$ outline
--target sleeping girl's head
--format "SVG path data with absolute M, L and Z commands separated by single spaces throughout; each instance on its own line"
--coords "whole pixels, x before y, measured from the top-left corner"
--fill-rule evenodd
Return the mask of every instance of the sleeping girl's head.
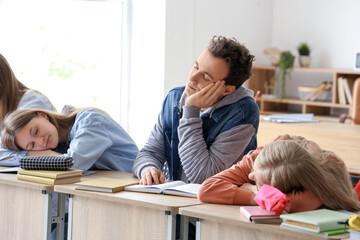
M 39 109 L 23 109 L 14 111 L 6 116 L 2 124 L 1 139 L 3 147 L 12 150 L 44 150 L 56 148 L 59 143 L 66 141 L 68 128 L 70 124 L 74 121 L 74 117 L 75 113 L 63 114 L 57 113 Z
M 258 185 L 266 184 L 274 186 L 284 193 L 288 193 L 294 191 L 302 191 L 309 183 L 307 182 L 308 178 L 304 177 L 310 173 L 317 173 L 320 167 L 315 158 L 299 144 L 292 140 L 279 140 L 265 146 L 256 159 L 254 166 L 254 172 L 256 181 Z
M 328 151 L 320 152 L 315 151 L 313 152 L 307 149 L 308 144 L 300 144 L 294 139 L 288 140 L 281 140 L 268 144 L 264 148 L 259 154 L 255 162 L 253 174 L 254 179 L 259 186 L 266 184 L 273 186 L 277 188 L 284 193 L 300 192 L 305 190 L 309 190 L 319 197 L 326 207 L 333 209 L 340 209 L 355 210 L 360 208 L 350 182 L 350 178 L 344 163 L 337 158 L 334 158 Z
M 3 123 L 2 131 L 1 135 L 2 143 L 5 148 L 16 150 L 44 150 L 56 148 L 59 142 L 59 133 L 57 127 L 57 121 L 47 114 L 47 111 L 35 109 L 24 109 L 22 110 L 14 111 L 6 117 Z

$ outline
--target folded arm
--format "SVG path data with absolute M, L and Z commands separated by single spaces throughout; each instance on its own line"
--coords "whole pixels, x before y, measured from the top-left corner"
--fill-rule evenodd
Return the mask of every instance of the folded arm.
M 254 189 L 254 182 L 249 179 L 249 174 L 252 170 L 252 162 L 251 158 L 254 160 L 258 154 L 261 148 L 257 149 L 249 152 L 241 161 L 234 165 L 230 168 L 219 173 L 205 180 L 201 186 L 199 190 L 198 196 L 199 200 L 207 202 L 226 204 L 234 204 L 251 205 L 255 205 L 253 198 L 255 194 Z

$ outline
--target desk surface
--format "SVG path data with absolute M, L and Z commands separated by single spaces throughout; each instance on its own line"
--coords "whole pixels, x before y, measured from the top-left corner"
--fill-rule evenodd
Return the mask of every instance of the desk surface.
M 180 207 L 200 204 L 203 203 L 195 198 L 183 197 L 167 195 L 147 193 L 132 192 L 128 191 L 123 191 L 115 193 L 104 193 L 100 192 L 90 191 L 75 190 L 75 186 L 72 184 L 67 184 L 63 185 L 55 185 L 54 190 L 57 192 L 75 195 L 78 196 L 87 197 L 108 201 L 144 207 L 148 207 L 154 209 L 172 211 L 177 212 Z M 133 174 L 113 171 L 95 171 L 97 173 L 82 177 L 82 181 L 93 179 L 100 177 L 109 177 L 121 179 L 137 179 Z
M 0 173 L 0 184 L 6 185 L 10 185 L 22 187 L 26 186 L 27 189 L 40 190 L 47 190 L 49 191 L 54 189 L 54 186 L 37 183 L 19 180 L 17 179 L 17 175 L 14 171 L 13 173 Z M 10 167 L 8 167 L 0 167 L 0 169 L 6 169 Z
M 258 131 L 258 145 L 262 146 L 270 142 L 278 136 L 283 134 L 298 135 L 302 136 L 317 143 L 322 148 L 326 150 L 332 151 L 339 155 L 345 162 L 348 168 L 360 169 L 360 125 L 346 124 L 331 122 L 327 122 L 323 121 L 310 123 L 275 123 L 263 121 L 261 119 Z
M 236 227 L 232 230 L 242 231 L 245 235 L 245 231 L 250 232 L 250 236 L 255 237 L 254 239 L 260 239 L 258 234 L 262 232 L 269 238 L 266 239 L 271 239 L 271 235 L 275 235 L 275 239 L 280 239 L 281 234 L 284 234 L 284 239 L 295 239 L 295 235 L 301 239 L 339 239 L 348 238 L 350 234 L 342 234 L 328 237 L 318 234 L 308 233 L 304 231 L 286 229 L 279 226 L 279 224 L 257 224 L 247 221 L 240 212 L 239 205 L 204 204 L 203 204 L 201 205 L 180 208 L 179 211 L 180 214 L 205 220 L 201 227 L 203 229 L 205 222 L 210 223 L 212 229 L 204 229 L 205 233 L 202 230 L 202 235 L 207 234 L 211 234 L 215 235 L 219 233 L 221 235 L 224 229 L 229 227 L 229 225 L 233 225 Z M 216 230 L 217 226 L 219 229 Z

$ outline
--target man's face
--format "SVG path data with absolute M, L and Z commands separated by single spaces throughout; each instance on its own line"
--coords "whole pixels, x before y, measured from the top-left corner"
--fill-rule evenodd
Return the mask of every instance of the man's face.
M 221 58 L 214 57 L 208 49 L 205 49 L 199 56 L 195 62 L 189 73 L 188 78 L 187 84 L 185 89 L 185 93 L 189 96 L 199 91 L 211 83 L 214 83 L 218 81 L 223 80 L 227 77 L 229 71 L 229 67 L 225 60 Z

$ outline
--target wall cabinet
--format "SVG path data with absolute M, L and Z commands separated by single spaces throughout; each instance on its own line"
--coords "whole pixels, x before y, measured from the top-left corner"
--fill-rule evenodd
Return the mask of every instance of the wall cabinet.
M 360 71 L 319 68 L 294 68 L 291 70 L 301 73 L 303 72 L 331 74 L 332 78 L 331 101 L 327 102 L 315 101 L 309 101 L 301 100 L 298 98 L 286 98 L 282 99 L 278 98 L 265 98 L 261 96 L 261 93 L 265 93 L 265 86 L 270 85 L 270 81 L 274 76 L 277 68 L 272 66 L 253 66 L 253 75 L 247 82 L 247 87 L 251 89 L 255 92 L 260 91 L 260 95 L 257 101 L 259 105 L 261 114 L 268 115 L 268 114 L 289 113 L 313 113 L 317 119 L 338 120 L 340 113 L 351 114 L 351 104 L 339 104 L 338 87 L 338 78 L 343 77 L 347 79 L 351 90 L 355 80 L 360 77 Z M 296 85 L 302 85 L 301 83 Z

